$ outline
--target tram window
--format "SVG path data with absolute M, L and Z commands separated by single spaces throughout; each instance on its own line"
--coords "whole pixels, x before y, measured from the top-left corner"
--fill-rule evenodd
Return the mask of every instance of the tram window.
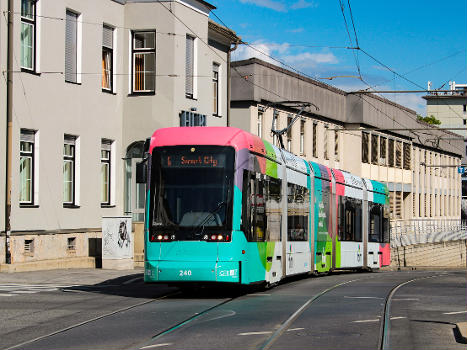
M 281 241 L 281 189 L 282 183 L 280 179 L 276 179 L 271 177 L 265 176 L 266 180 L 266 201 L 265 205 L 266 217 L 266 241 Z
M 287 213 L 288 217 L 287 221 L 288 225 L 288 241 L 308 241 L 308 227 L 309 205 L 309 193 L 308 188 L 297 185 L 288 183 L 287 188 Z
M 265 199 L 265 182 L 260 174 L 252 173 L 245 170 L 243 180 L 242 221 L 242 229 L 246 235 L 248 241 L 265 241 L 266 222 Z
M 382 224 L 383 230 L 383 243 L 389 243 L 390 241 L 390 229 L 389 218 L 390 214 L 389 209 L 386 205 L 383 209 L 383 226 Z
M 381 242 L 382 234 L 382 229 L 381 210 L 381 206 L 376 204 L 375 204 L 371 207 L 370 211 L 369 220 L 369 234 L 368 238 L 369 242 Z
M 339 222 L 339 241 L 353 241 L 362 242 L 362 232 L 361 221 L 362 217 L 361 200 L 352 199 L 352 198 L 343 197 L 340 201 Z

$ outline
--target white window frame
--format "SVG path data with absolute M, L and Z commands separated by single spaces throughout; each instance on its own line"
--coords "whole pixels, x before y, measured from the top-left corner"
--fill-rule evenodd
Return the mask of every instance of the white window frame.
M 32 0 L 33 10 L 32 18 L 29 18 L 22 15 L 22 12 L 20 13 L 21 23 L 21 33 L 22 31 L 22 27 L 23 23 L 32 27 L 32 34 L 31 57 L 31 67 L 27 67 L 22 65 L 23 44 L 22 40 L 20 40 L 21 44 L 21 57 L 20 61 L 21 69 L 30 72 L 36 72 L 36 68 L 37 64 L 36 65 L 37 49 L 37 5 L 38 1 Z M 21 10 L 22 11 L 22 7 Z
M 31 201 L 21 201 L 21 193 L 19 201 L 20 206 L 27 206 L 38 205 L 39 201 L 39 166 L 38 168 L 39 160 L 39 133 L 37 130 L 27 129 L 20 129 L 20 161 L 23 156 L 22 153 L 26 156 L 25 153 L 21 151 L 21 142 L 29 142 L 25 139 L 30 139 L 29 143 L 32 143 L 32 147 L 31 158 L 32 162 L 31 169 Z M 19 176 L 19 187 L 21 187 L 21 176 Z M 33 136 L 25 136 L 26 134 L 31 135 Z
M 64 165 L 66 161 L 73 161 L 72 174 L 72 201 L 65 201 L 64 194 L 62 199 L 64 207 L 75 207 L 79 206 L 80 200 L 80 143 L 80 137 L 74 135 L 68 134 L 64 134 L 64 140 L 63 147 L 65 147 L 65 144 L 69 144 L 74 145 L 74 152 L 73 156 L 65 156 L 62 152 L 62 162 Z M 63 174 L 62 185 L 64 186 L 65 176 L 64 171 Z
M 157 43 L 156 29 L 152 29 L 150 30 L 134 30 L 130 31 L 130 63 L 131 73 L 130 86 L 132 94 L 154 94 L 156 90 L 156 85 L 157 59 L 156 55 Z M 142 54 L 154 54 L 154 84 L 153 89 L 136 90 L 135 85 L 136 81 L 135 76 L 136 71 L 135 68 L 136 63 L 135 60 L 135 55 L 139 53 Z M 135 33 L 154 33 L 154 48 L 135 49 Z

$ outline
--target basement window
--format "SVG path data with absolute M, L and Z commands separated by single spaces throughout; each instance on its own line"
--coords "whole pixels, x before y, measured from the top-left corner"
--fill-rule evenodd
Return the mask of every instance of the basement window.
M 67 240 L 67 250 L 70 251 L 75 251 L 76 249 L 76 237 L 69 237 Z
M 24 253 L 31 254 L 34 252 L 34 240 L 32 239 L 28 240 L 27 238 L 24 242 Z

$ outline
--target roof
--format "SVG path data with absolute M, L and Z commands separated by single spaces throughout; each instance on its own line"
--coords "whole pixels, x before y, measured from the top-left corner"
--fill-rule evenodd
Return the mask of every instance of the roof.
M 241 41 L 241 38 L 237 36 L 235 32 L 229 28 L 228 28 L 217 23 L 210 19 L 209 18 L 208 27 L 208 28 L 230 40 L 231 43 L 235 43 Z

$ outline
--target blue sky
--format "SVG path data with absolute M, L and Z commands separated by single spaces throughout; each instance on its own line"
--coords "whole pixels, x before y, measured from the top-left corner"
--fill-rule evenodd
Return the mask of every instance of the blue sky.
M 408 80 L 402 79 L 361 51 L 335 47 L 356 47 L 356 42 L 347 0 L 342 1 L 352 43 L 347 32 L 339 0 L 210 0 L 218 8 L 213 11 L 225 24 L 236 32 L 242 39 L 261 51 L 274 57 L 308 75 L 317 78 L 334 78 L 320 80 L 348 91 L 368 88 L 366 84 L 360 80 L 355 59 L 356 53 L 363 81 L 379 90 L 419 90 L 426 87 L 429 80 L 433 82 L 433 88 L 449 88 L 448 81 L 467 84 L 467 8 L 465 0 L 442 1 L 426 0 L 385 1 L 377 0 L 350 0 L 354 23 L 360 48 Z M 425 101 L 417 94 L 385 94 L 384 96 L 425 115 Z M 279 63 L 243 44 L 234 54 L 233 59 L 242 59 L 257 57 L 275 64 Z M 215 16 L 211 15 L 212 20 L 219 21 Z

